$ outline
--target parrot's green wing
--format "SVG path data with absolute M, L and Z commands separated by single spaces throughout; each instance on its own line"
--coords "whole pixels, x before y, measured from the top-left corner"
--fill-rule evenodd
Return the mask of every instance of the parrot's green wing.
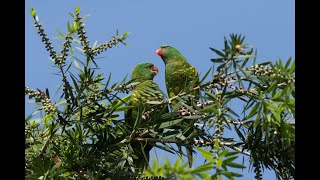
M 187 62 L 185 61 L 179 61 L 179 60 L 172 63 L 170 63 L 166 65 L 165 74 L 166 84 L 168 95 L 170 98 L 174 97 L 183 92 L 193 91 L 192 90 L 199 82 L 199 78 L 197 70 Z M 199 99 L 199 94 L 200 94 L 199 90 L 193 92 L 192 94 L 195 96 L 195 99 Z M 179 101 L 175 100 L 171 102 L 173 107 Z M 175 107 L 173 111 L 178 111 Z
M 147 109 L 153 104 L 149 104 L 146 102 L 157 101 L 163 101 L 163 95 L 160 90 L 158 86 L 155 82 L 151 80 L 148 80 L 143 82 L 138 85 L 137 86 L 131 95 L 129 104 L 128 105 L 133 107 L 126 115 L 125 117 L 128 123 L 131 127 L 135 127 L 135 124 L 141 126 L 139 127 L 144 127 L 146 122 L 144 123 L 140 122 L 137 122 L 139 118 L 137 116 L 144 110 L 143 108 Z

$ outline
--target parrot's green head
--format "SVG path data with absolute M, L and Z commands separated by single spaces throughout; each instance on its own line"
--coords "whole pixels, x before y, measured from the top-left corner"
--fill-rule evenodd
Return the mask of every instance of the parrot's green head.
M 133 69 L 131 75 L 131 79 L 135 79 L 135 81 L 142 82 L 148 80 L 153 80 L 154 76 L 156 76 L 158 73 L 158 68 L 156 66 L 151 63 L 148 63 L 144 62 L 136 65 Z
M 175 48 L 171 46 L 167 45 L 162 45 L 161 47 L 156 50 L 156 54 L 160 56 L 164 62 L 165 64 L 169 62 L 167 61 L 171 61 L 177 59 L 181 59 L 181 57 L 184 58 L 179 51 Z

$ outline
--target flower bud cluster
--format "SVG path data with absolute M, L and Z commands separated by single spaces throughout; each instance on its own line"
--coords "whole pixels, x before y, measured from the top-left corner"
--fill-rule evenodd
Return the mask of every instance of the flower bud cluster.
M 100 54 L 102 52 L 107 50 L 107 49 L 117 45 L 120 39 L 117 37 L 113 37 L 111 40 L 105 43 L 100 45 L 93 49 L 92 50 L 93 55 Z
M 45 45 L 46 50 L 49 51 L 50 55 L 51 58 L 55 60 L 56 58 L 56 53 L 53 49 L 53 46 L 50 44 L 52 44 L 49 40 L 49 38 L 48 38 L 46 33 L 44 33 L 44 29 L 41 24 L 40 25 L 37 19 L 38 18 L 35 18 L 35 23 L 34 21 L 35 26 L 38 30 L 38 34 L 41 36 L 42 40 L 42 41 Z
M 249 68 L 248 69 L 248 70 L 253 72 L 255 75 L 262 76 L 274 76 L 275 73 L 274 72 L 271 67 L 269 67 L 261 65 L 255 64 L 257 65 L 254 65 Z
M 25 94 L 28 94 L 29 96 L 29 98 L 35 98 L 36 103 L 37 102 L 41 102 L 43 104 L 45 112 L 48 114 L 53 113 L 57 111 L 57 108 L 52 104 L 50 99 L 48 98 L 47 97 L 44 92 L 36 92 L 36 91 L 29 88 L 30 87 L 25 87 Z
M 61 52 L 61 56 L 58 56 L 60 57 L 56 59 L 55 64 L 58 64 L 56 65 L 60 66 L 64 63 L 65 63 L 67 55 L 68 56 L 67 52 L 69 51 L 69 47 L 71 46 L 72 36 L 70 33 L 68 33 L 65 38 L 65 42 L 62 44 L 63 48 Z
M 92 58 L 94 57 L 91 54 L 91 47 L 89 45 L 89 40 L 86 40 L 89 38 L 86 36 L 86 32 L 84 31 L 84 27 L 85 23 L 81 21 L 82 17 L 80 16 L 79 12 L 76 12 L 76 15 L 74 16 L 74 20 L 78 25 L 77 31 L 78 33 L 78 37 L 81 43 L 81 44 L 83 47 L 84 52 Z

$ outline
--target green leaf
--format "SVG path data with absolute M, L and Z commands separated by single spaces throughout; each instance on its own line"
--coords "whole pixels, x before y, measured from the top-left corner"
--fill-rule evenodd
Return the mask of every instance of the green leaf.
M 97 69 L 98 67 L 98 66 L 96 62 L 92 59 L 91 60 L 95 66 Z
M 217 169 L 220 168 L 223 162 L 223 159 L 221 158 L 220 157 L 216 163 L 216 167 Z
M 243 175 L 238 173 L 232 172 L 230 172 L 233 177 L 242 177 Z
M 76 12 L 77 14 L 80 13 L 80 8 L 77 4 L 76 6 Z
M 218 63 L 223 63 L 225 59 L 223 58 L 213 58 L 209 60 L 213 61 L 211 62 Z M 223 65 L 225 65 L 224 63 Z
M 74 84 L 74 86 L 76 90 L 77 94 L 80 94 L 80 89 L 76 80 L 74 76 L 75 75 L 70 74 L 72 75 L 70 76 Z
M 208 151 L 205 150 L 201 148 L 196 146 L 195 148 L 199 151 L 204 158 L 210 162 L 214 162 L 213 158 L 213 154 Z
M 208 171 L 214 168 L 212 166 L 213 163 L 211 162 L 208 163 L 204 164 L 193 169 L 189 171 L 188 172 L 192 174 L 200 173 Z
M 113 111 L 115 112 L 126 111 L 134 107 L 135 106 L 125 106 L 123 107 L 118 107 Z
M 277 88 L 277 85 L 279 84 L 275 83 L 272 85 L 266 90 L 263 92 L 266 93 L 275 92 Z
M 219 144 L 218 140 L 214 140 L 214 145 L 216 150 L 219 150 Z
M 224 161 L 224 163 L 228 164 L 229 163 L 238 158 L 238 156 L 231 156 L 233 157 L 226 158 Z
M 201 110 L 200 111 L 200 112 L 209 113 L 214 112 L 212 113 L 218 114 L 219 112 L 213 105 L 212 106 L 208 106 Z
M 254 55 L 242 55 L 238 54 L 240 55 L 235 55 L 234 58 L 254 58 Z
M 223 150 L 222 152 L 218 153 L 218 157 L 221 158 L 223 158 L 228 152 L 228 150 Z
M 256 114 L 259 107 L 260 106 L 260 102 L 257 102 L 250 112 L 248 116 L 244 118 L 247 119 L 248 119 L 252 117 Z
M 157 144 L 153 144 L 155 145 L 153 146 L 168 152 L 172 154 L 174 154 L 174 150 L 173 152 L 167 144 L 166 143 L 164 147 Z
M 159 129 L 163 128 L 167 128 L 179 123 L 180 122 L 184 119 L 176 119 L 176 120 L 165 122 L 160 125 Z
M 206 73 L 203 77 L 199 83 L 200 84 L 203 82 L 210 72 L 212 68 L 212 66 Z
M 271 62 L 269 60 L 268 62 L 260 63 L 259 66 L 263 65 L 264 66 L 271 64 Z
M 216 49 L 210 47 L 210 49 L 216 53 L 218 55 L 222 57 L 226 58 L 226 55 L 225 54 L 221 52 Z
M 225 63 L 221 64 L 221 65 L 217 67 L 217 71 L 221 71 L 221 69 L 225 68 L 227 64 Z M 222 72 L 223 72 L 223 71 L 222 70 Z
M 232 172 L 226 171 L 222 171 L 224 170 L 220 171 L 219 172 L 219 173 L 225 176 L 230 179 L 234 179 L 231 173 Z
M 237 133 L 239 138 L 243 141 L 245 141 L 245 138 L 238 128 L 235 126 L 234 128 L 236 132 Z M 237 152 L 236 151 L 236 153 L 237 153 Z
M 56 29 L 56 32 L 61 36 L 58 38 L 65 38 L 65 35 L 60 31 L 62 30 Z
M 122 36 L 126 37 L 127 36 L 129 32 L 127 30 Z
M 68 32 L 71 32 L 72 30 L 72 28 L 68 20 L 67 23 Z
M 36 16 L 36 12 L 34 8 L 31 8 L 30 11 L 30 15 L 31 13 L 32 17 L 35 17 Z
M 289 66 L 291 62 L 292 58 L 290 57 L 286 63 L 284 68 L 287 69 Z
M 49 125 L 50 120 L 54 117 L 51 115 L 46 115 L 44 118 L 44 123 L 47 128 Z
M 202 116 L 196 115 L 192 116 L 183 116 L 183 119 L 198 119 L 202 118 Z
M 211 177 L 209 175 L 208 177 L 206 177 L 202 180 L 211 180 Z
M 61 175 L 61 176 L 66 177 L 73 176 L 75 174 L 72 172 L 67 172 L 62 174 Z
M 280 112 L 274 111 L 273 112 L 273 116 L 276 120 L 279 124 L 281 121 L 281 117 Z
M 48 88 L 46 88 L 45 92 L 46 90 L 46 94 L 45 94 L 50 100 L 50 96 Z
M 131 97 L 132 94 L 128 94 L 128 95 L 122 98 L 121 99 L 116 96 L 117 100 L 111 101 L 113 102 L 109 104 L 108 107 L 111 106 L 113 107 L 111 108 L 117 108 L 121 106 L 122 106 L 122 105 L 127 103 Z
M 268 102 L 266 102 L 262 103 L 265 105 L 267 109 L 271 110 L 273 112 L 279 112 L 280 111 L 278 107 L 275 105 Z
M 271 99 L 274 100 L 276 100 L 280 98 L 282 99 L 281 96 L 282 98 L 285 93 L 285 92 L 286 91 L 282 90 L 280 91 L 274 95 Z
M 68 14 L 73 18 L 74 18 L 74 15 L 73 14 L 69 12 Z
M 254 129 L 256 129 L 256 128 L 259 124 L 261 119 L 260 118 L 260 112 L 258 112 L 256 118 L 254 122 Z
M 83 71 L 79 64 L 78 64 L 76 60 L 72 61 L 74 62 L 76 68 L 82 73 L 83 73 Z
M 155 105 L 164 103 L 161 101 L 148 101 L 145 103 L 150 104 L 154 104 Z
M 239 117 L 239 115 L 234 111 L 230 108 L 227 108 L 227 111 L 234 115 L 234 116 Z
M 72 33 L 78 29 L 78 23 L 74 22 L 73 24 Z
M 96 48 L 97 44 L 98 41 L 95 41 L 92 47 L 92 49 Z
M 240 153 L 236 151 L 230 151 L 232 152 L 228 152 L 226 155 L 226 157 L 232 156 L 238 154 Z
M 181 133 L 180 133 L 176 135 L 177 139 L 178 137 L 179 139 L 184 141 L 185 139 L 186 141 L 186 137 Z
M 178 117 L 179 113 L 177 112 L 169 112 L 171 113 L 166 113 L 161 115 L 161 119 L 167 120 L 168 119 L 175 118 L 173 117 Z
M 241 66 L 242 69 L 245 65 L 246 65 L 250 58 L 246 58 L 243 62 Z M 251 55 L 253 51 L 253 48 L 251 48 L 250 52 L 247 53 Z M 254 55 L 254 57 L 255 57 L 255 56 Z
M 294 61 L 291 66 L 291 67 L 288 72 L 290 74 L 292 74 L 295 70 L 295 61 Z
M 55 164 L 50 171 L 49 174 L 52 174 L 56 172 L 57 168 L 59 168 L 61 165 L 61 163 L 59 162 Z
M 205 92 L 210 98 L 212 100 L 215 102 L 217 102 L 217 98 L 216 98 L 215 94 L 210 93 L 212 92 L 206 91 Z M 210 107 L 209 105 L 208 107 Z
M 84 53 L 85 52 L 82 48 L 78 47 L 75 48 L 77 49 L 81 52 Z

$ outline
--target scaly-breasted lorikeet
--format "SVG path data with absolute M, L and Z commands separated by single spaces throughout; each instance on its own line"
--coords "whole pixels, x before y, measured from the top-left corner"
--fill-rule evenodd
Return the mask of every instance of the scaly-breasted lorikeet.
M 128 105 L 133 107 L 125 113 L 125 118 L 127 123 L 130 128 L 134 128 L 136 129 L 140 127 L 145 127 L 147 123 L 145 119 L 141 119 L 143 110 L 147 109 L 153 105 L 146 102 L 151 101 L 163 101 L 163 95 L 158 86 L 156 82 L 153 81 L 154 76 L 158 74 L 158 68 L 151 63 L 140 63 L 135 66 L 132 71 L 131 76 L 131 80 L 134 82 L 139 82 L 134 89 L 130 97 Z M 150 144 L 146 144 L 141 142 L 132 142 L 131 145 L 134 151 L 134 153 L 139 159 L 134 159 L 134 163 L 136 167 L 142 170 L 147 167 L 148 162 L 149 158 L 149 151 L 154 147 Z M 144 146 L 144 149 L 142 153 L 142 146 Z
M 160 56 L 165 64 L 165 74 L 166 86 L 168 94 L 170 98 L 174 97 L 180 93 L 185 92 L 190 92 L 196 97 L 193 99 L 197 100 L 199 99 L 200 93 L 199 89 L 195 91 L 192 91 L 193 88 L 199 84 L 199 76 L 197 71 L 194 66 L 190 65 L 185 57 L 175 48 L 167 45 L 163 45 L 158 49 L 156 50 L 156 54 Z M 186 148 L 189 164 L 190 169 L 192 165 L 192 147 L 187 145 L 186 144 Z M 178 111 L 181 106 L 175 106 L 178 102 L 178 100 L 172 100 L 172 111 Z M 188 136 L 191 134 L 193 130 L 188 130 L 185 135 Z M 190 106 L 192 101 L 187 101 L 186 104 Z M 186 122 L 183 123 L 186 124 Z
M 175 48 L 167 45 L 163 45 L 158 49 L 156 50 L 156 54 L 160 56 L 165 64 L 165 76 L 167 91 L 170 98 L 174 97 L 182 92 L 187 92 L 192 90 L 199 82 L 199 76 L 197 71 L 194 66 L 190 65 L 185 57 Z M 192 93 L 195 97 L 195 99 L 199 99 L 200 90 L 197 90 Z M 173 100 L 172 104 L 173 106 L 178 102 Z M 173 111 L 179 110 L 174 108 Z

